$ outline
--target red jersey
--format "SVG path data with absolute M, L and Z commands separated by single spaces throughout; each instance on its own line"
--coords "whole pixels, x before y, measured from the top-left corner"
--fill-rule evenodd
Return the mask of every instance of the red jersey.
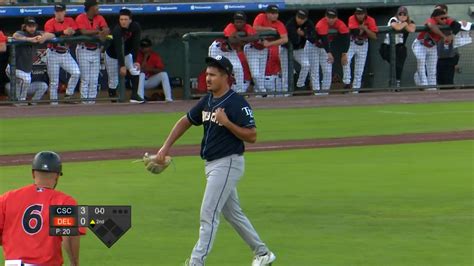
M 335 40 L 334 39 L 334 35 L 329 35 L 329 30 L 331 29 L 335 29 L 340 34 L 346 34 L 350 33 L 348 28 L 343 21 L 338 18 L 337 18 L 335 22 L 331 27 L 328 22 L 326 17 L 324 17 L 316 23 L 315 28 L 318 35 L 324 35 L 328 35 L 328 40 L 329 41 Z
M 25 263 L 51 266 L 62 265 L 63 261 L 61 247 L 62 237 L 58 236 L 49 236 L 49 205 L 77 205 L 76 201 L 70 196 L 58 191 L 51 189 L 37 187 L 36 185 L 29 185 L 22 188 L 10 191 L 0 196 L 0 237 L 4 253 L 4 259 L 9 260 L 20 259 Z M 81 234 L 85 234 L 85 228 L 80 228 Z
M 265 71 L 265 76 L 270 76 L 279 74 L 281 70 L 281 67 L 279 55 L 279 47 L 277 46 L 271 46 L 269 47 L 268 48 L 268 56 L 267 63 Z
M 73 19 L 69 17 L 65 17 L 63 21 L 59 22 L 54 18 L 49 19 L 45 24 L 44 29 L 47 32 L 52 33 L 56 35 L 56 37 L 60 37 L 64 36 L 63 31 L 69 28 L 73 28 L 71 29 L 76 30 L 78 29 L 76 22 Z M 58 51 L 59 52 L 64 52 L 68 49 L 68 45 L 66 44 L 48 44 L 48 48 L 52 48 Z
M 422 40 L 425 46 L 430 47 L 432 47 L 443 38 L 439 35 L 430 31 L 422 31 L 418 34 L 417 38 L 418 40 Z M 435 19 L 433 18 L 429 18 L 425 21 L 425 25 L 430 24 L 439 25 Z M 449 18 L 446 21 L 447 25 L 450 25 L 455 21 Z
M 0 43 L 6 43 L 8 39 L 7 36 L 4 35 L 2 31 L 0 31 Z
M 142 69 L 145 66 L 153 68 L 164 69 L 165 67 L 163 63 L 161 58 L 158 53 L 152 51 L 148 57 L 146 59 L 144 54 L 140 51 L 138 54 L 137 58 L 137 62 L 140 63 Z M 144 72 L 146 77 L 147 79 L 155 73 L 149 72 Z
M 285 26 L 281 21 L 277 20 L 273 22 L 267 19 L 266 13 L 259 13 L 254 20 L 253 25 L 254 29 L 257 26 L 266 27 L 270 27 L 276 29 L 277 33 L 281 36 L 282 35 L 287 35 L 287 30 Z
M 366 16 L 363 22 L 363 23 L 370 31 L 374 32 L 378 32 L 378 28 L 376 24 L 375 19 L 367 15 Z M 355 15 L 351 15 L 353 16 L 350 16 L 348 22 L 348 26 L 350 30 L 359 29 L 360 24 Z M 359 41 L 365 41 L 369 38 L 368 37 L 367 33 L 364 31 L 359 31 L 359 34 L 353 34 L 351 37 L 352 40 Z
M 244 80 L 246 81 L 250 81 L 251 79 L 251 74 L 250 69 L 248 63 L 248 61 L 245 55 L 244 51 L 238 51 L 237 54 L 241 63 L 241 64 L 243 68 L 244 76 Z
M 245 24 L 244 28 L 242 30 L 238 31 L 234 24 L 233 23 L 229 23 L 225 28 L 224 31 L 224 35 L 225 37 L 229 37 L 235 34 L 236 32 L 244 32 L 246 36 L 249 36 L 254 35 L 257 33 L 254 28 L 250 25 L 249 24 Z M 232 44 L 231 47 L 232 49 L 241 51 L 243 44 Z
M 79 14 L 76 18 L 77 27 L 80 29 L 91 30 L 101 30 L 105 28 L 108 28 L 107 22 L 105 20 L 103 16 L 99 15 L 95 16 L 92 20 L 89 19 L 86 13 Z M 85 43 L 85 46 L 89 48 L 97 48 L 97 44 L 91 43 Z

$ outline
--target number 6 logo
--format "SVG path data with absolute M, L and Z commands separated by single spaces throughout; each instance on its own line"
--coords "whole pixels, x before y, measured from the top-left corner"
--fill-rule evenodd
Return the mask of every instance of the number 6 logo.
M 41 230 L 43 223 L 41 213 L 43 206 L 44 205 L 36 204 L 28 207 L 24 212 L 22 219 L 22 225 L 25 232 L 30 235 L 33 235 L 37 233 Z

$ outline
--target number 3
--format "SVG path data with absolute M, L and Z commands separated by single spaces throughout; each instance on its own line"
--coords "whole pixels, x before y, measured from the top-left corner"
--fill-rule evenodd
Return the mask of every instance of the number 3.
M 43 206 L 39 204 L 35 204 L 30 206 L 25 210 L 23 215 L 22 222 L 23 228 L 26 233 L 30 235 L 33 235 L 37 233 L 41 230 L 43 223 L 41 213 Z M 36 220 L 36 223 L 32 225 L 32 220 Z

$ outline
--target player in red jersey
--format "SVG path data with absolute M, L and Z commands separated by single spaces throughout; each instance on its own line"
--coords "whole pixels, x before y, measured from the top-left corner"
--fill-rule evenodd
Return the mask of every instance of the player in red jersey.
M 69 51 L 69 45 L 65 43 L 58 43 L 54 44 L 48 44 L 47 61 L 48 74 L 50 82 L 49 81 L 50 98 L 52 102 L 58 101 L 58 92 L 60 69 L 61 68 L 71 75 L 68 84 L 66 92 L 65 99 L 70 99 L 74 93 L 75 88 L 80 78 L 80 72 L 79 67 Z M 50 19 L 45 23 L 44 30 L 55 35 L 57 37 L 74 36 L 78 28 L 74 19 L 70 17 L 66 17 L 66 5 L 58 2 L 54 7 L 54 17 Z
M 285 25 L 278 19 L 279 15 L 279 9 L 277 5 L 268 5 L 265 12 L 257 15 L 253 22 L 253 26 L 257 33 L 271 31 L 279 34 L 279 38 L 266 38 L 259 43 L 250 43 L 245 45 L 244 49 L 252 75 L 255 83 L 254 90 L 256 92 L 265 92 L 264 82 L 265 80 L 265 69 L 267 64 L 268 52 L 268 47 L 272 46 L 276 46 L 278 47 L 288 42 L 288 34 Z M 282 86 L 284 90 L 288 88 L 287 83 Z
M 80 241 L 79 236 L 49 236 L 49 206 L 54 205 L 77 205 L 75 199 L 64 193 L 55 190 L 59 177 L 62 173 L 62 165 L 60 157 L 55 152 L 43 151 L 35 155 L 32 165 L 32 173 L 34 184 L 15 190 L 9 191 L 0 196 L 0 242 L 3 247 L 4 256 L 5 260 L 21 260 L 22 265 L 31 264 L 41 266 L 54 266 L 63 264 L 61 245 L 68 254 L 71 265 L 75 266 L 79 265 L 79 251 Z M 80 229 L 82 235 L 86 230 Z
M 366 9 L 362 7 L 357 7 L 355 10 L 354 15 L 350 16 L 348 21 L 348 25 L 350 32 L 350 44 L 348 52 L 348 64 L 343 66 L 343 83 L 345 84 L 345 88 L 350 88 L 351 80 L 351 62 L 354 57 L 354 75 L 352 85 L 353 93 L 358 93 L 362 83 L 362 76 L 366 62 L 368 51 L 369 38 L 375 40 L 377 37 L 378 28 L 376 24 L 375 19 L 368 15 Z
M 97 95 L 98 87 L 98 82 L 100 70 L 100 60 L 101 48 L 99 43 L 84 42 L 78 44 L 76 48 L 76 56 L 78 61 L 81 74 L 81 81 L 80 90 L 83 103 L 89 104 L 93 104 Z M 88 0 L 84 2 L 84 8 L 85 12 L 76 17 L 76 23 L 81 34 L 87 36 L 96 37 L 104 41 L 110 32 L 109 28 L 105 19 L 99 13 L 99 3 L 95 0 Z M 88 101 L 85 99 L 91 99 Z
M 0 52 L 5 52 L 6 50 L 6 43 L 8 39 L 7 36 L 4 35 L 2 31 L 0 31 Z
M 238 54 L 243 50 L 244 45 L 251 43 L 258 45 L 258 37 L 254 28 L 249 24 L 247 24 L 247 17 L 245 13 L 240 10 L 233 15 L 233 22 L 229 23 L 223 30 L 225 38 L 216 39 L 210 46 L 208 55 L 211 57 L 215 57 L 219 55 L 223 56 L 230 60 L 233 66 L 234 72 L 234 79 L 235 81 L 232 87 L 233 90 L 239 93 L 247 92 L 247 86 L 244 85 L 244 67 L 242 64 Z
M 345 23 L 340 19 L 338 17 L 338 11 L 333 8 L 326 9 L 325 17 L 320 20 L 316 23 L 315 28 L 317 35 L 313 46 L 309 46 L 310 62 L 311 84 L 315 95 L 322 95 L 327 94 L 331 86 L 332 78 L 332 69 L 334 61 L 333 48 L 333 42 L 339 37 L 341 46 L 340 49 L 342 52 L 341 59 L 341 63 L 344 67 L 348 62 L 347 52 L 349 48 L 349 30 Z M 330 34 L 329 30 L 336 30 L 338 34 Z M 319 73 L 321 68 L 323 77 L 321 83 Z
M 414 77 L 416 86 L 422 86 L 431 85 L 436 86 L 437 81 L 436 77 L 438 54 L 437 47 L 438 41 L 448 46 L 451 45 L 454 35 L 450 34 L 452 33 L 446 34 L 438 27 L 445 25 L 452 27 L 457 25 L 457 30 L 452 32 L 456 34 L 459 30 L 459 23 L 456 22 L 448 17 L 445 10 L 441 9 L 435 9 L 432 13 L 430 18 L 425 21 L 425 24 L 428 30 L 421 31 L 413 42 L 412 47 L 413 52 L 417 60 L 417 70 Z M 437 90 L 433 87 L 427 90 Z

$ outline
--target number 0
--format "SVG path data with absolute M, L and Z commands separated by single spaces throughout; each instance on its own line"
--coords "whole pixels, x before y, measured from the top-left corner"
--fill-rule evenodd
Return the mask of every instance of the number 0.
M 96 213 L 94 214 L 104 214 L 105 212 L 105 208 L 95 208 L 94 212 Z

